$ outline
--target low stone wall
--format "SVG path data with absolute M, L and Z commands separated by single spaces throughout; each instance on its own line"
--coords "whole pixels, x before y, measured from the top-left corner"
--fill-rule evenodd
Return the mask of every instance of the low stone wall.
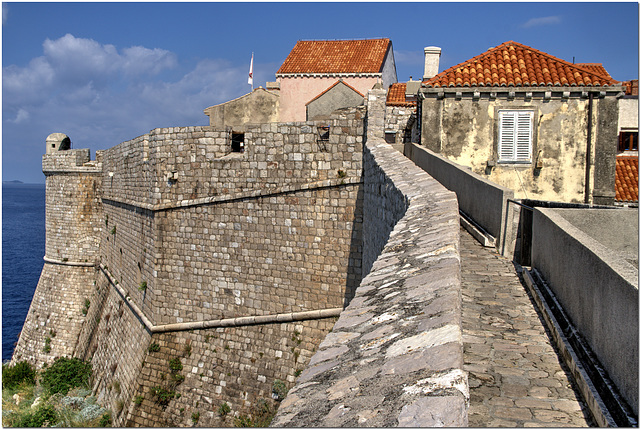
M 410 143 L 405 145 L 405 155 L 411 159 L 415 164 L 427 172 L 434 178 L 448 189 L 456 193 L 461 211 L 478 224 L 496 239 L 496 247 L 503 254 L 511 254 L 513 245 L 514 237 L 505 237 L 506 223 L 507 200 L 515 198 L 513 191 L 490 181 L 473 172 L 469 169 L 461 166 L 430 150 L 415 144 Z M 505 249 L 504 242 L 509 249 Z M 482 194 L 482 198 L 477 197 Z
M 467 426 L 468 387 L 467 374 L 463 370 L 463 350 L 461 328 L 461 308 L 458 205 L 454 193 L 450 192 L 381 139 L 369 139 L 364 152 L 364 261 L 368 252 L 382 250 L 356 292 L 355 297 L 344 311 L 281 405 L 272 425 L 297 427 L 318 426 L 340 427 L 367 426 Z M 363 271 L 368 272 L 367 263 L 363 261 Z
M 580 225 L 582 229 L 587 229 L 587 225 L 565 219 L 577 216 L 595 215 L 593 210 L 575 209 L 551 209 L 537 208 L 534 210 L 531 264 L 548 283 L 553 292 L 576 328 L 586 340 L 624 397 L 637 415 L 638 407 L 638 270 L 632 261 L 627 261 L 620 249 L 612 250 L 571 223 Z M 637 223 L 638 210 L 603 210 L 601 214 L 607 217 L 615 216 L 628 217 L 621 224 Z M 630 230 L 629 240 L 637 240 L 637 229 L 634 236 Z M 616 229 L 611 221 L 606 224 Z M 603 234 L 612 234 L 608 229 Z M 590 227 L 590 234 L 595 233 Z

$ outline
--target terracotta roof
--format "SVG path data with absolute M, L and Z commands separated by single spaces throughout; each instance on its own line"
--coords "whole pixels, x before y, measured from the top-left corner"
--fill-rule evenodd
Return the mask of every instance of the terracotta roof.
M 389 87 L 386 101 L 386 105 L 391 106 L 407 107 L 411 107 L 416 106 L 416 101 L 414 100 L 407 101 L 405 96 L 407 84 L 405 83 L 394 83 Z
M 305 104 L 305 106 L 309 104 L 320 97 L 328 92 L 337 85 L 341 83 L 351 89 L 359 95 L 364 98 L 364 95 L 361 93 L 356 89 L 350 85 L 341 80 L 338 80 L 333 84 L 321 93 Z
M 638 201 L 638 156 L 617 156 L 616 159 L 615 185 L 616 201 Z
M 592 66 L 582 66 L 565 61 L 545 53 L 513 41 L 509 41 L 491 49 L 467 61 L 450 68 L 425 81 L 426 87 L 486 87 L 557 86 L 603 86 L 618 83 L 608 75 L 604 76 L 591 70 Z M 605 69 L 597 68 L 600 73 Z
M 613 79 L 609 74 L 601 63 L 576 63 L 575 65 L 579 67 L 583 68 L 601 76 L 605 77 L 605 78 L 613 80 Z
M 369 39 L 367 40 L 303 41 L 298 41 L 276 74 L 287 74 L 310 73 L 323 74 L 346 73 L 381 73 L 387 52 L 391 46 L 391 41 L 387 39 Z

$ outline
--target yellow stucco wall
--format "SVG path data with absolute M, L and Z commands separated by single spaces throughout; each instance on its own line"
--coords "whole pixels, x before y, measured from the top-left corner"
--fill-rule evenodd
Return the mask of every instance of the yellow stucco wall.
M 580 98 L 543 100 L 539 99 L 459 99 L 447 97 L 439 100 L 428 100 L 423 106 L 423 144 L 459 164 L 470 167 L 473 172 L 484 175 L 487 179 L 513 190 L 516 198 L 523 198 L 580 203 L 584 202 L 587 136 L 588 99 Z M 498 112 L 502 109 L 521 109 L 534 111 L 534 133 L 531 164 L 507 164 L 498 162 L 497 149 L 498 127 Z M 597 106 L 598 100 L 594 100 L 592 137 L 594 144 L 597 131 Z M 593 169 L 592 165 L 589 188 L 593 189 Z M 539 160 L 541 168 L 534 168 Z M 592 143 L 592 160 L 595 145 Z

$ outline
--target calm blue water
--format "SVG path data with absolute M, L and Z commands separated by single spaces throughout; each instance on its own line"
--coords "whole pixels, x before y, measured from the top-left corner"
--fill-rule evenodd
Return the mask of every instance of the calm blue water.
M 43 258 L 45 251 L 45 184 L 24 184 L 2 183 L 2 361 L 10 359 L 26 316 L 44 264 Z

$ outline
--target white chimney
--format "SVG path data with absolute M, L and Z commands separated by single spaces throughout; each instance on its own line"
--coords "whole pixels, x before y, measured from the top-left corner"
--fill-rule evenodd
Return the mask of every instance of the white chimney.
M 430 79 L 438 74 L 439 64 L 439 60 L 441 53 L 441 48 L 433 46 L 429 46 L 424 48 L 425 63 L 424 68 L 424 72 L 423 79 Z

